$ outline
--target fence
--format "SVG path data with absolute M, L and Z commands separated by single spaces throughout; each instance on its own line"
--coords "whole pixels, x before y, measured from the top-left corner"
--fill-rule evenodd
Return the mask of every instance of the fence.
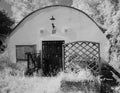
M 64 70 L 69 71 L 69 70 L 72 71 L 79 72 L 81 67 L 83 68 L 87 67 L 87 68 L 91 69 L 91 71 L 95 74 L 99 74 L 100 68 L 99 63 L 100 65 L 100 44 L 95 42 L 82 41 L 78 41 L 76 42 L 68 43 L 63 45 L 64 49 Z

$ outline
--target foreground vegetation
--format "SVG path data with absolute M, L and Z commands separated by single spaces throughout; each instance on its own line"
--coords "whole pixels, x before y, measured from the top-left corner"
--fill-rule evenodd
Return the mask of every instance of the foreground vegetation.
M 39 74 L 40 75 L 35 74 L 31 77 L 27 76 L 24 75 L 25 71 L 25 69 L 21 69 L 21 68 L 22 67 L 17 64 L 12 63 L 8 62 L 10 60 L 4 56 L 0 61 L 0 93 L 88 93 L 89 90 L 89 93 L 99 93 L 101 88 L 101 81 L 100 76 L 96 77 L 93 76 L 90 70 L 86 69 L 81 70 L 80 72 L 76 74 L 71 72 L 70 73 L 66 73 L 62 72 L 58 73 L 58 75 L 54 77 L 43 77 Z M 119 86 L 109 87 L 110 88 L 111 88 L 109 92 L 107 93 L 119 93 L 120 86 L 118 85 Z M 102 93 L 104 93 L 103 91 Z

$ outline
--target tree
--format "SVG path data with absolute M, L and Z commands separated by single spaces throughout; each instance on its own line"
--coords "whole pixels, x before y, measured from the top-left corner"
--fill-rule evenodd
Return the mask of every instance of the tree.
M 26 16 L 30 13 L 40 8 L 54 4 L 49 0 L 4 0 L 7 2 L 11 5 L 12 14 L 12 18 L 15 19 L 16 25 L 18 23 Z
M 6 11 L 0 11 L 0 34 L 5 35 L 9 35 L 11 33 L 13 24 L 14 24 L 14 21 L 8 17 L 6 13 L 4 12 Z
M 110 65 L 111 65 L 117 70 L 120 72 L 120 1 L 118 0 L 73 0 L 73 4 L 72 6 L 79 9 L 84 11 L 85 12 L 96 21 L 96 23 L 100 24 L 103 28 L 104 26 L 106 30 L 105 34 L 109 41 L 109 47 L 108 45 L 109 49 L 108 51 L 109 55 L 109 59 Z
M 13 14 L 12 13 L 12 17 L 15 19 L 16 25 L 18 23 L 26 16 L 30 13 L 38 9 L 46 6 L 55 5 L 65 5 L 70 6 L 71 5 L 73 0 L 4 0 L 11 5 L 11 9 Z
M 0 53 L 3 53 L 6 47 L 5 40 L 8 35 L 12 32 L 12 27 L 14 23 L 14 21 L 8 17 L 6 13 L 4 12 L 6 11 L 0 11 Z

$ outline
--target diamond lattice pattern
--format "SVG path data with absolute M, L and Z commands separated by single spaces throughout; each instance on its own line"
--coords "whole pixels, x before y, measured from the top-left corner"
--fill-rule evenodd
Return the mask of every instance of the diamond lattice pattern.
M 99 67 L 100 51 L 100 45 L 99 43 L 91 42 L 85 42 L 80 41 L 76 42 L 68 43 L 62 46 L 64 46 L 64 50 L 65 54 L 64 52 L 65 70 L 68 71 L 73 71 L 77 73 L 78 72 L 82 69 L 85 68 L 89 68 L 94 74 L 98 74 L 99 72 Z

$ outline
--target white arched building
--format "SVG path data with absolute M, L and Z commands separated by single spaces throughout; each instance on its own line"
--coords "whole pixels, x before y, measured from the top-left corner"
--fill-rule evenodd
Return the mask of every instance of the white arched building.
M 100 57 L 107 61 L 108 55 L 106 48 L 108 44 L 108 41 L 104 34 L 102 32 L 99 26 L 86 14 L 82 11 L 74 8 L 72 7 L 56 5 L 52 6 L 49 6 L 35 11 L 30 14 L 21 21 L 15 28 L 8 39 L 8 50 L 9 56 L 12 62 L 16 63 L 17 62 L 25 61 L 26 60 L 25 55 L 26 52 L 34 52 L 34 51 L 38 52 L 42 49 L 42 53 L 49 53 L 43 48 L 45 48 L 50 51 L 48 57 L 50 56 L 50 58 L 55 57 L 53 52 L 53 54 L 52 55 L 52 50 L 50 49 L 57 50 L 57 49 L 52 49 L 56 47 L 53 46 L 56 45 L 60 54 L 58 54 L 63 56 L 63 55 L 65 51 L 61 48 L 63 43 L 66 44 L 73 42 L 82 41 L 96 42 L 100 44 Z M 44 47 L 42 46 L 47 45 Z M 61 60 L 63 59 L 58 59 Z M 53 44 L 52 42 L 53 40 Z M 58 47 L 57 45 L 58 43 Z

